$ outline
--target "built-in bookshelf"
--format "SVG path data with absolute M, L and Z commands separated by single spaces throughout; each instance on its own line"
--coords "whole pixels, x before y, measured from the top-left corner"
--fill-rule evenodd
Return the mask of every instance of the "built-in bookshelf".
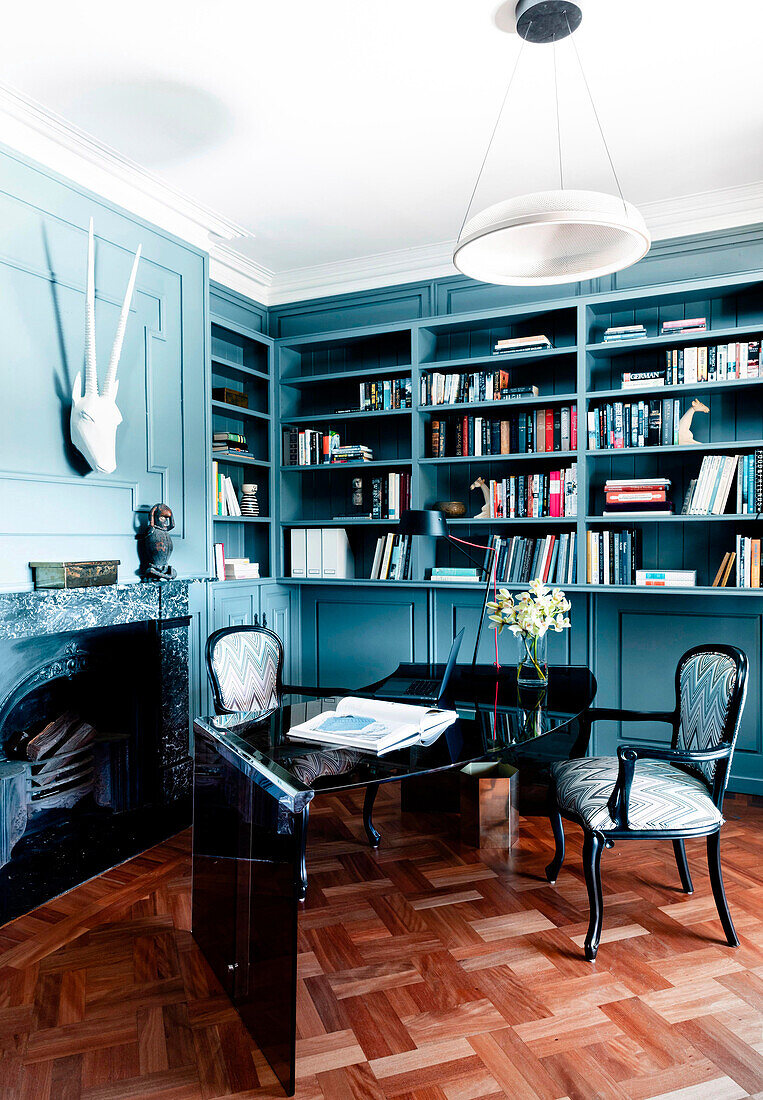
M 211 389 L 210 403 L 211 435 L 209 460 L 212 512 L 210 522 L 212 543 L 223 543 L 225 559 L 245 558 L 258 563 L 260 578 L 273 577 L 271 505 L 274 475 L 271 444 L 273 435 L 273 364 L 272 341 L 262 334 L 213 317 L 211 330 L 210 363 Z M 236 501 L 240 504 L 244 485 L 255 484 L 257 488 L 258 516 L 221 514 L 232 509 L 222 505 L 222 478 L 229 479 Z
M 412 557 L 413 581 L 369 581 L 380 528 L 393 529 L 395 522 L 365 515 L 373 484 L 393 473 L 410 473 L 410 506 L 420 508 L 453 501 L 466 505 L 466 515 L 448 521 L 454 535 L 484 546 L 495 536 L 540 539 L 575 534 L 576 590 L 601 592 L 618 586 L 587 583 L 587 532 L 628 528 L 637 532 L 641 566 L 648 570 L 697 570 L 696 593 L 759 595 L 763 590 L 735 588 L 733 571 L 726 588 L 711 587 L 725 554 L 735 549 L 737 538 L 760 538 L 759 513 L 736 514 L 734 490 L 722 515 L 681 515 L 682 504 L 707 455 L 748 455 L 763 447 L 763 363 L 748 377 L 678 375 L 678 363 L 692 367 L 695 347 L 701 364 L 708 361 L 710 349 L 739 343 L 750 347 L 751 364 L 763 335 L 763 299 L 758 282 L 729 277 L 661 288 L 619 292 L 459 315 L 277 340 L 280 430 L 336 432 L 341 444 L 368 447 L 373 460 L 292 464 L 281 435 L 277 459 L 280 515 L 279 576 L 289 580 L 289 531 L 296 527 L 345 526 L 353 553 L 356 575 L 353 583 L 441 585 L 428 579 L 432 566 L 466 565 L 456 549 L 441 540 L 416 539 Z M 604 405 L 640 404 L 653 413 L 670 408 L 672 425 L 639 446 L 589 447 L 588 414 Z M 645 479 L 670 478 L 672 515 L 604 515 L 604 486 L 608 479 Z M 549 482 L 560 475 L 577 480 L 576 514 L 519 515 L 508 512 L 509 486 Z M 411 408 L 362 409 L 362 385 L 410 381 Z M 488 518 L 476 518 L 483 505 L 482 491 L 469 488 L 481 478 L 502 488 L 504 505 Z M 493 351 L 499 340 L 545 334 L 551 346 L 499 354 Z M 691 427 L 695 442 L 683 446 L 677 443 L 677 422 L 697 397 L 710 411 L 696 412 Z M 663 334 L 663 323 L 705 316 L 706 330 Z M 607 328 L 641 324 L 645 336 L 605 342 Z M 433 424 L 448 422 L 445 451 L 433 447 Z M 478 425 L 485 445 L 464 447 L 463 434 Z M 550 435 L 537 437 L 541 410 L 549 417 Z M 648 375 L 643 381 L 623 387 L 623 374 Z

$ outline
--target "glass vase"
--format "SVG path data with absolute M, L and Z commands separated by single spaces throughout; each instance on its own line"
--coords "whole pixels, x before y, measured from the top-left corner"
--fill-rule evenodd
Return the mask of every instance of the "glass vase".
M 547 685 L 548 679 L 547 644 L 547 633 L 540 637 L 518 635 L 517 682 L 518 686 L 528 688 L 543 688 Z

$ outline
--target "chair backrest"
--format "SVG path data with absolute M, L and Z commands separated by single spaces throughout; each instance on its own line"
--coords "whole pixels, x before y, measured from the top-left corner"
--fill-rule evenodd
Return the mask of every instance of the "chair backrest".
M 676 674 L 677 725 L 673 740 L 673 748 L 694 751 L 701 751 L 728 745 L 731 750 L 727 759 L 687 765 L 688 769 L 705 781 L 719 803 L 723 798 L 746 695 L 748 662 L 746 655 L 736 647 L 718 644 L 693 647 L 679 661 Z
M 207 670 L 212 688 L 216 713 L 221 714 L 243 711 L 260 711 L 278 705 L 281 693 L 284 652 L 280 638 L 271 630 L 258 626 L 234 626 L 215 631 L 208 639 L 206 649 Z

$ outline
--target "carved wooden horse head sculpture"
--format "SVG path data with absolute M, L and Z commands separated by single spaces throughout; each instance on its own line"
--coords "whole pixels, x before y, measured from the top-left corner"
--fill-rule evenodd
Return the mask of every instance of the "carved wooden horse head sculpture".
M 71 440 L 94 471 L 111 474 L 116 468 L 116 431 L 123 418 L 116 405 L 118 382 L 116 377 L 141 251 L 140 245 L 135 256 L 102 389 L 99 394 L 96 360 L 94 254 L 93 222 L 91 218 L 89 228 L 85 327 L 85 365 L 84 394 L 82 388 L 81 372 L 77 373 L 73 386 L 70 425 Z

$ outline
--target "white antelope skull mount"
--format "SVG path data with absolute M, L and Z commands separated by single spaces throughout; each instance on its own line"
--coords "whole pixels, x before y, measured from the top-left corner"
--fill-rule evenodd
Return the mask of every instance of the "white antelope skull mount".
M 96 362 L 94 254 L 93 219 L 89 227 L 85 327 L 85 386 L 82 392 L 81 372 L 77 373 L 73 386 L 70 425 L 71 441 L 93 470 L 102 473 L 112 473 L 116 467 L 116 431 L 123 418 L 116 405 L 118 385 L 116 377 L 141 251 L 140 245 L 136 252 L 101 393 L 99 393 Z

